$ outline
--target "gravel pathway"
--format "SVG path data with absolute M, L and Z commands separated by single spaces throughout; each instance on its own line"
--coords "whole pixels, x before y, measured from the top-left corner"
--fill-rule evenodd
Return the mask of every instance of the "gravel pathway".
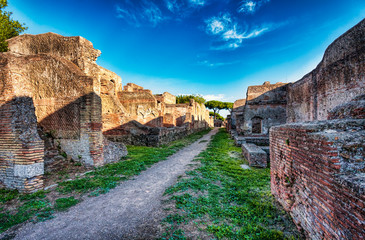
M 131 180 L 124 182 L 106 194 L 95 197 L 89 197 L 79 204 L 71 208 L 67 212 L 57 213 L 54 218 L 45 222 L 40 222 L 35 224 L 29 223 L 18 229 L 15 239 L 23 240 L 30 239 L 130 239 L 152 239 L 159 230 L 154 228 L 160 223 L 162 216 L 162 206 L 161 202 L 162 196 L 166 188 L 174 184 L 179 176 L 185 172 L 188 166 L 192 161 L 201 151 L 205 150 L 210 140 L 211 136 L 217 133 L 218 129 L 216 128 L 202 138 L 171 156 L 167 160 L 157 163 Z

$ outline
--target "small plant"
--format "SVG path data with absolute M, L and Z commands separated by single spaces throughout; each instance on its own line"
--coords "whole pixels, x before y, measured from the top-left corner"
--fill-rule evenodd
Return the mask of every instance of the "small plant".
M 66 152 L 62 151 L 60 155 L 64 157 L 66 159 L 67 159 L 67 155 Z
M 0 203 L 3 202 L 11 201 L 12 200 L 18 197 L 19 195 L 19 194 L 18 190 L 12 190 L 4 189 L 0 189 Z
M 40 190 L 34 193 L 28 194 L 24 194 L 20 195 L 19 199 L 22 200 L 26 200 L 41 199 L 46 197 L 46 195 L 45 194 L 49 192 L 42 190 Z
M 290 138 L 286 139 L 286 144 L 288 147 L 290 143 L 289 139 Z
M 54 206 L 56 210 L 62 211 L 66 210 L 71 207 L 75 205 L 79 202 L 79 200 L 74 198 L 75 197 L 70 197 L 68 198 L 61 198 L 57 199 Z
M 45 135 L 48 139 L 49 138 L 55 139 L 56 137 L 56 131 L 54 130 L 50 130 L 50 131 L 45 133 Z

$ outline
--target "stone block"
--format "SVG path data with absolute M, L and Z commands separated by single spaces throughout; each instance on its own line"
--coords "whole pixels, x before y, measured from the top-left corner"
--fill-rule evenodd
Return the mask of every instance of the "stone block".
M 235 145 L 238 146 L 240 146 L 244 143 L 246 143 L 245 138 L 241 136 L 236 136 L 238 135 L 234 136 Z
M 15 164 L 14 167 L 14 176 L 17 177 L 26 178 L 30 178 L 44 174 L 44 166 L 43 162 L 41 163 L 36 163 L 27 165 L 23 165 Z
M 243 156 L 249 161 L 249 165 L 252 167 L 257 167 L 266 168 L 267 166 L 267 155 L 265 151 L 264 151 L 259 147 L 254 144 L 247 143 L 243 143 L 245 144 L 242 144 L 242 148 Z

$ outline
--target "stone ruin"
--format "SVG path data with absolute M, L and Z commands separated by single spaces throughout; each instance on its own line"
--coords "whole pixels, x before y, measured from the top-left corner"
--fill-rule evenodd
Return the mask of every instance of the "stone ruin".
M 100 54 L 99 50 L 94 49 L 91 42 L 81 37 L 65 37 L 52 33 L 36 35 L 22 35 L 8 40 L 9 51 L 0 55 L 0 186 L 16 189 L 22 192 L 32 192 L 43 188 L 44 164 L 61 150 L 73 159 L 90 166 L 99 166 L 119 160 L 128 153 L 124 144 L 159 145 L 213 125 L 205 106 L 193 102 L 181 105 L 176 103 L 176 97 L 168 93 L 154 95 L 148 90 L 133 84 L 128 84 L 122 89 L 121 78 L 114 73 L 97 65 L 95 61 Z
M 118 98 L 120 102 L 124 107 L 126 115 L 119 121 L 109 121 L 107 126 L 103 132 L 106 137 L 114 142 L 122 142 L 131 145 L 158 146 L 181 138 L 190 134 L 213 126 L 213 119 L 209 115 L 209 111 L 205 108 L 204 104 L 197 103 L 193 100 L 185 104 L 176 104 L 176 96 L 166 92 L 162 94 L 154 95 L 152 92 L 132 83 L 128 83 L 122 91 L 118 92 Z
M 322 60 L 314 70 L 295 83 L 290 83 L 271 90 L 261 95 L 253 96 L 257 101 L 251 106 L 247 104 L 252 97 L 247 93 L 247 101 L 244 108 L 238 107 L 231 120 L 231 134 L 242 147 L 247 158 L 256 159 L 256 152 L 248 146 L 244 138 L 259 134 L 259 127 L 255 130 L 253 117 L 258 116 L 261 121 L 261 133 L 266 135 L 269 127 L 271 178 L 271 192 L 279 202 L 292 217 L 298 228 L 303 230 L 309 239 L 363 239 L 365 235 L 365 19 L 332 43 L 327 49 Z M 272 106 L 271 95 L 277 102 Z
M 256 159 L 253 161 L 249 161 L 250 166 L 261 167 L 267 167 L 269 160 L 269 129 L 273 126 L 286 123 L 287 88 L 287 84 L 281 83 L 272 84 L 266 81 L 263 85 L 251 86 L 248 87 L 246 95 L 246 99 L 242 99 L 235 101 L 231 115 L 228 119 L 229 122 L 228 127 L 237 146 L 242 146 L 243 153 L 246 159 Z

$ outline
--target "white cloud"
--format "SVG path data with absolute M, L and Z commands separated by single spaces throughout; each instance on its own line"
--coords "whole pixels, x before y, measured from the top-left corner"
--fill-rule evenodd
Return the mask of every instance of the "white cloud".
M 240 7 L 238 8 L 238 12 L 243 13 L 251 13 L 251 14 L 255 12 L 264 4 L 270 1 L 271 0 L 244 0 L 243 2 L 242 0 Z
M 236 64 L 242 62 L 240 61 L 223 62 L 217 62 L 213 63 L 208 61 L 209 60 L 203 60 L 205 61 L 201 61 L 197 63 L 197 65 L 206 66 L 212 68 L 220 67 L 223 66 Z
M 189 0 L 189 2 L 193 5 L 204 6 L 206 2 L 204 1 L 206 0 Z
M 246 30 L 242 30 L 239 26 L 237 22 L 233 19 L 229 13 L 224 13 L 226 14 L 221 14 L 217 17 L 211 17 L 205 21 L 206 25 L 206 32 L 211 35 L 218 36 L 218 40 L 219 44 L 211 48 L 215 50 L 234 49 L 240 47 L 242 44 L 244 39 L 254 38 L 260 35 L 265 31 L 269 30 L 269 27 L 259 27 L 248 32 Z
M 203 95 L 203 98 L 207 100 L 208 101 L 215 100 L 219 101 L 223 101 L 225 99 L 225 95 L 224 94 L 220 94 L 214 95 L 215 94 L 211 94 L 207 95 Z
M 207 1 L 205 0 L 164 0 L 166 5 L 166 8 L 171 12 L 177 15 L 178 19 L 179 17 L 181 18 L 186 17 L 192 14 L 195 10 L 205 6 L 207 5 Z
M 239 12 L 254 12 L 256 7 L 256 2 L 250 1 L 242 3 L 241 7 L 239 8 Z
M 160 9 L 157 5 L 150 1 L 146 0 L 141 1 L 139 5 L 135 4 L 130 1 L 125 0 L 121 4 L 116 6 L 117 17 L 123 19 L 130 24 L 138 27 L 144 23 L 149 23 L 155 26 L 159 23 L 166 19 L 163 15 Z

